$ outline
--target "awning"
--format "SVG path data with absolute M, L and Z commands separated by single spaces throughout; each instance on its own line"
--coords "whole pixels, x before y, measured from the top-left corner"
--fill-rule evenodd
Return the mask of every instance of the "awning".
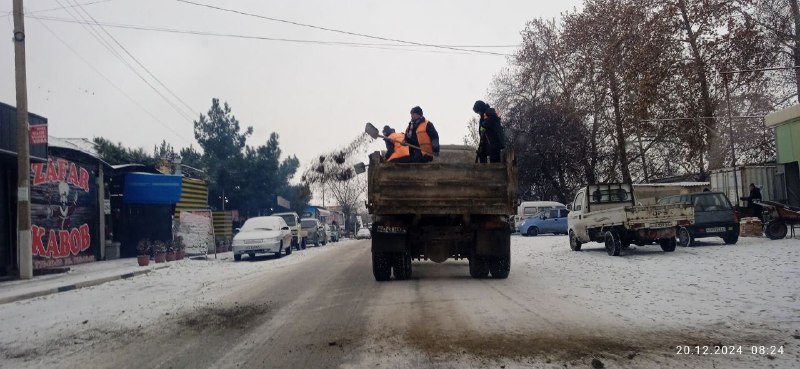
M 136 172 L 126 174 L 123 194 L 123 202 L 127 204 L 175 204 L 179 201 L 181 197 L 182 177 L 177 175 L 169 175 L 145 173 L 137 173 Z

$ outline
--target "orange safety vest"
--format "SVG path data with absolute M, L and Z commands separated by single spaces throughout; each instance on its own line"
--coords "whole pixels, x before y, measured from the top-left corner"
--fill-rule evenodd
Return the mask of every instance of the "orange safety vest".
M 402 144 L 405 138 L 405 134 L 396 132 L 386 136 L 394 143 L 394 151 L 387 161 L 393 161 L 401 158 L 410 156 L 410 152 L 408 146 Z
M 416 132 L 418 143 L 423 155 L 433 157 L 433 150 L 431 141 L 430 137 L 427 133 L 427 127 L 428 123 L 427 119 L 426 119 L 417 126 Z

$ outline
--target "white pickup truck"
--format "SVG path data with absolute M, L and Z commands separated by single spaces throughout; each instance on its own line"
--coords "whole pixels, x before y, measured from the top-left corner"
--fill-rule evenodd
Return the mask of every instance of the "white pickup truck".
M 644 245 L 657 241 L 664 252 L 673 252 L 676 247 L 676 228 L 693 224 L 694 220 L 694 209 L 692 205 L 681 203 L 665 205 L 642 205 L 636 206 L 630 184 L 595 184 L 580 189 L 576 195 L 573 203 L 569 204 L 568 228 L 570 247 L 573 251 L 579 251 L 583 243 L 592 241 L 604 243 L 608 254 L 612 256 L 619 256 L 622 248 L 631 244 Z

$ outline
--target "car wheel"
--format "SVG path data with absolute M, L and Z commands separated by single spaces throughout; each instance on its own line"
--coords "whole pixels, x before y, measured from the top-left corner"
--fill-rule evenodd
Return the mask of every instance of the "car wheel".
M 732 231 L 723 236 L 722 238 L 725 244 L 732 245 L 737 243 L 739 236 L 738 232 Z
M 785 238 L 788 232 L 788 227 L 783 221 L 779 220 L 775 220 L 768 223 L 765 228 L 765 232 L 768 238 L 772 240 L 782 239 Z
M 306 240 L 304 237 L 301 242 L 301 246 L 300 244 L 301 249 L 305 250 L 307 246 L 306 244 Z
M 694 239 L 691 235 L 689 231 L 686 227 L 680 227 L 678 231 L 678 241 L 681 246 L 686 247 L 690 247 L 694 244 Z
M 616 234 L 610 231 L 607 231 L 604 237 L 605 245 L 608 255 L 613 256 L 619 256 L 621 249 L 621 242 Z
M 581 249 L 581 243 L 577 238 L 574 232 L 575 231 L 570 230 L 569 233 L 569 237 L 570 247 L 572 251 L 580 251 Z
M 251 258 L 255 258 L 256 254 L 254 253 L 248 253 L 248 256 Z
M 285 249 L 285 253 L 288 257 L 289 254 L 290 256 L 292 252 L 292 248 L 291 245 Z
M 239 254 L 234 254 L 234 261 L 239 262 L 237 261 L 241 261 L 241 256 L 243 255 Z
M 660 245 L 663 251 L 668 252 L 674 252 L 676 248 L 677 244 L 676 239 L 674 238 L 669 238 L 667 239 L 663 239 L 659 240 Z
M 528 227 L 527 233 L 526 231 L 527 236 L 537 236 L 539 233 L 539 231 L 537 227 L 530 227 L 529 229 Z
M 283 247 L 282 240 L 279 246 L 279 248 L 277 252 L 276 254 L 275 252 L 275 258 L 281 258 L 282 256 Z

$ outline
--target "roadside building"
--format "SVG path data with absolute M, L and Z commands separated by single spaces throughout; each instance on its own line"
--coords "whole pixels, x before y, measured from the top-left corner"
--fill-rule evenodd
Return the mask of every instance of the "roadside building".
M 777 182 L 782 185 L 780 189 L 783 192 L 780 197 L 784 198 L 789 205 L 800 206 L 800 155 L 800 104 L 772 113 L 766 116 L 765 121 L 766 126 L 774 128 L 776 140 L 777 158 L 778 167 L 776 172 Z
M 18 275 L 17 254 L 17 175 L 18 171 L 17 158 L 18 151 L 17 140 L 16 108 L 0 102 L 0 277 Z M 47 118 L 35 114 L 29 113 L 28 118 L 30 129 L 29 152 L 31 163 L 47 163 L 47 156 L 48 139 L 47 132 L 48 122 Z
M 31 164 L 31 226 L 33 264 L 34 270 L 91 262 L 105 259 L 105 227 L 106 223 L 105 202 L 105 174 L 112 168 L 97 155 L 91 142 L 85 139 L 65 139 L 49 136 L 48 161 Z

